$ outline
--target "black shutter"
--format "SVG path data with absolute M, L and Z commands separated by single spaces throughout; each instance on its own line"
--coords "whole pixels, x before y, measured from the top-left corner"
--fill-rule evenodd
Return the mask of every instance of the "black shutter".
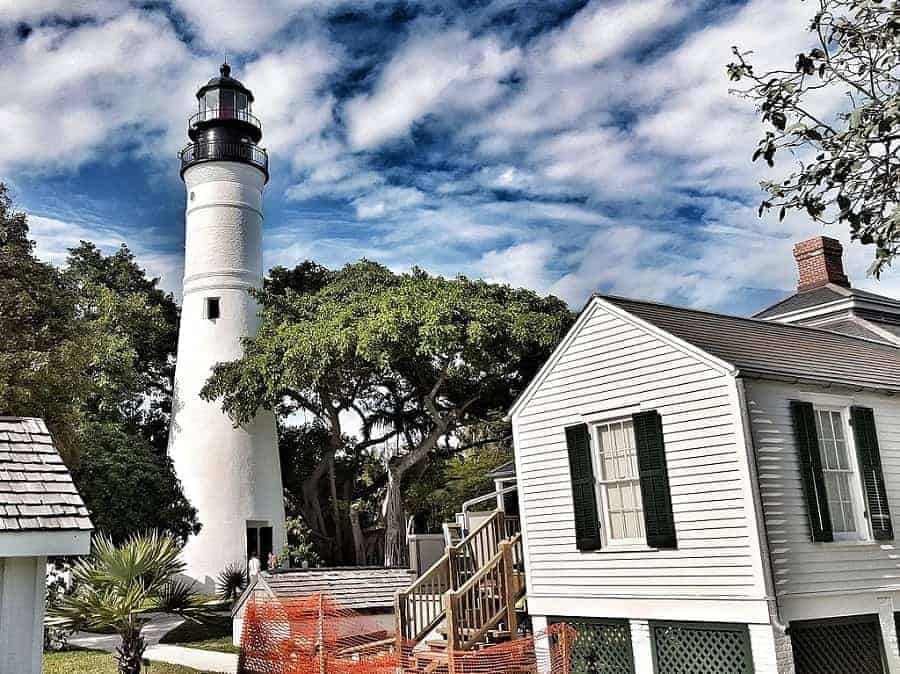
M 634 427 L 640 483 L 647 540 L 648 546 L 656 548 L 677 548 L 676 535 L 666 459 L 661 416 L 655 411 L 635 413 L 632 418 Z
M 802 479 L 813 541 L 826 542 L 834 541 L 828 505 L 819 444 L 816 427 L 815 412 L 812 403 L 793 400 L 790 404 L 793 421 L 795 439 L 800 457 Z
M 851 418 L 860 471 L 868 508 L 869 518 L 874 538 L 878 540 L 892 540 L 894 536 L 884 481 L 873 410 L 865 407 L 851 407 Z
M 601 548 L 601 543 L 595 486 L 595 482 L 588 428 L 585 424 L 565 428 L 572 485 L 576 536 L 576 545 L 579 550 L 596 550 Z

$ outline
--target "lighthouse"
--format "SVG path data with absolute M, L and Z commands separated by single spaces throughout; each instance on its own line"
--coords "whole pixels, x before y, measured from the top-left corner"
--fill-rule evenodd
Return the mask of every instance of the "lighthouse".
M 259 308 L 249 291 L 262 286 L 263 191 L 269 177 L 267 152 L 259 146 L 263 128 L 252 112 L 253 96 L 224 63 L 216 76 L 197 91 L 198 109 L 187 125 L 190 142 L 180 153 L 182 178 L 186 187 L 185 264 L 169 452 L 185 493 L 197 511 L 203 529 L 189 540 L 183 552 L 188 575 L 206 589 L 213 589 L 217 575 L 230 563 L 245 566 L 249 557 L 256 553 L 265 569 L 269 552 L 279 553 L 285 542 L 283 495 L 274 415 L 262 409 L 252 421 L 236 427 L 218 403 L 201 400 L 200 392 L 216 364 L 241 358 L 243 338 L 256 334 Z

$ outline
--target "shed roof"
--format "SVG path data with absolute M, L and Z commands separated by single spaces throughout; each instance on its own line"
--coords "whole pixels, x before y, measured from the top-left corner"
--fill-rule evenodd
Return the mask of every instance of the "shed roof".
M 0 532 L 63 531 L 89 531 L 93 529 L 88 512 L 74 485 L 70 474 L 55 447 L 47 427 L 41 418 L 0 417 Z
M 832 283 L 817 288 L 795 293 L 755 314 L 755 318 L 768 318 L 795 311 L 812 308 L 826 303 L 848 298 L 868 300 L 889 304 L 900 308 L 900 302 L 894 298 L 855 288 L 847 288 Z
M 395 593 L 407 589 L 415 580 L 415 572 L 404 568 L 364 567 L 334 567 L 302 569 L 262 574 L 250 585 L 234 607 L 232 614 L 236 614 L 253 592 L 262 590 L 276 599 L 297 598 L 321 594 L 333 600 L 343 608 L 359 611 L 393 611 Z
M 722 314 L 612 296 L 595 295 L 600 299 L 610 303 L 719 359 L 728 363 L 745 375 L 765 378 L 792 379 L 827 384 L 895 391 L 900 391 L 900 350 L 889 344 L 821 329 Z

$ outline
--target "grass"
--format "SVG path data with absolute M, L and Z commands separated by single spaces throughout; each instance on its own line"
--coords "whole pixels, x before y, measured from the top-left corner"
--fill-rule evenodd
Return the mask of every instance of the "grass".
M 230 618 L 222 617 L 217 617 L 212 619 L 197 623 L 186 621 L 168 633 L 161 639 L 161 643 L 170 644 L 206 650 L 238 654 L 240 650 L 232 644 L 232 624 Z
M 43 674 L 117 674 L 116 662 L 110 654 L 99 651 L 75 649 L 60 652 L 43 654 Z M 165 663 L 153 663 L 151 667 L 147 670 L 148 674 L 211 674 L 213 673 Z

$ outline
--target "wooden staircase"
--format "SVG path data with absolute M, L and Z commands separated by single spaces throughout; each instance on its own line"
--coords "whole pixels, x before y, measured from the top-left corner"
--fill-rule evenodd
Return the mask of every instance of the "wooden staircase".
M 410 656 L 413 666 L 423 674 L 431 674 L 450 671 L 450 653 L 470 650 L 516 638 L 520 619 L 516 607 L 525 590 L 522 540 L 517 517 L 509 516 L 498 510 L 456 544 L 448 546 L 444 555 L 406 590 L 396 594 L 396 605 L 398 652 L 413 650 Z

